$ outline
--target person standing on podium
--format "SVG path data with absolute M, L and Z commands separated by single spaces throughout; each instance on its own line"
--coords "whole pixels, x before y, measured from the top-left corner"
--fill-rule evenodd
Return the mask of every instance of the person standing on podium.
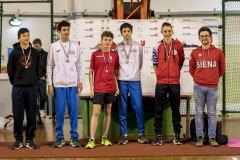
M 64 122 L 64 118 L 66 103 L 67 102 L 69 118 L 70 118 L 70 135 L 71 137 L 70 142 L 70 146 L 75 147 L 81 147 L 80 143 L 78 140 L 79 136 L 78 131 L 78 95 L 83 89 L 82 83 L 83 79 L 83 64 L 81 55 L 80 48 L 77 42 L 69 40 L 70 30 L 70 23 L 64 20 L 58 24 L 57 29 L 60 35 L 60 39 L 57 41 L 51 44 L 47 59 L 47 76 L 48 92 L 51 96 L 55 96 L 56 124 L 56 140 L 52 147 L 59 148 L 65 145 L 64 132 L 63 128 Z
M 116 75 L 119 68 L 119 58 L 117 52 L 111 49 L 113 42 L 114 35 L 109 31 L 104 31 L 101 35 L 101 48 L 96 51 L 92 53 L 90 63 L 89 75 L 90 91 L 90 97 L 93 98 L 93 110 L 91 119 L 90 130 L 90 135 L 88 143 L 85 147 L 88 149 L 93 149 L 95 146 L 95 135 L 98 123 L 98 118 L 101 111 L 102 104 L 104 106 L 103 134 L 101 144 L 105 146 L 111 146 L 112 144 L 107 137 L 110 124 L 111 120 L 111 115 L 112 103 L 116 100 L 116 96 L 119 94 L 119 90 L 117 82 L 117 78 Z
M 210 145 L 214 147 L 220 146 L 216 140 L 216 127 L 217 123 L 216 114 L 218 98 L 218 85 L 220 77 L 222 77 L 225 72 L 225 60 L 224 55 L 222 51 L 211 44 L 212 40 L 212 31 L 207 27 L 201 27 L 198 32 L 199 39 L 202 45 L 192 51 L 189 63 L 189 70 L 194 82 L 194 87 L 195 109 L 196 111 L 195 116 L 195 120 L 197 141 L 195 145 L 198 147 L 202 147 L 204 142 L 204 138 L 203 125 L 204 121 L 203 113 L 205 109 L 205 103 L 207 107 L 208 125 L 208 134 Z
M 181 117 L 179 109 L 180 107 L 180 71 L 183 65 L 185 58 L 183 48 L 183 44 L 179 41 L 172 38 L 173 31 L 173 27 L 170 23 L 164 22 L 161 28 L 161 32 L 163 36 L 163 40 L 160 41 L 153 49 L 152 59 L 153 61 L 153 66 L 156 76 L 157 81 L 155 91 L 155 120 L 154 124 L 156 136 L 156 140 L 152 143 L 155 145 L 162 145 L 162 132 L 163 112 L 167 99 L 167 95 L 169 95 L 169 99 L 172 112 L 172 119 L 174 131 L 174 138 L 173 143 L 177 145 L 181 143 L 180 138 L 181 126 L 180 121 L 181 123 Z
M 118 111 L 120 127 L 121 137 L 118 142 L 118 144 L 125 144 L 128 142 L 127 135 L 128 135 L 127 128 L 127 117 L 128 95 L 130 92 L 130 98 L 132 106 L 136 114 L 138 130 L 138 142 L 143 144 L 148 143 L 148 139 L 144 135 L 144 115 L 142 97 L 141 76 L 141 72 L 143 61 L 143 52 L 142 48 L 139 43 L 132 39 L 132 34 L 133 26 L 128 23 L 124 23 L 120 26 L 120 30 L 123 40 L 117 47 L 119 58 L 119 63 L 120 65 L 118 75 L 118 81 L 120 92 L 118 98 Z

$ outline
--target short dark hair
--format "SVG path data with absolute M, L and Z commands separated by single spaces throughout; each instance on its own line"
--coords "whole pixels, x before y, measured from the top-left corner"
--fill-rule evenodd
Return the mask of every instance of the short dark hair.
M 113 33 L 110 31 L 104 31 L 101 35 L 101 39 L 103 39 L 103 37 L 109 37 L 113 39 L 114 37 Z
M 68 21 L 64 20 L 62 21 L 58 24 L 57 29 L 59 31 L 61 31 L 61 28 L 64 27 L 70 27 L 71 25 Z
M 123 23 L 120 27 L 120 31 L 122 34 L 122 30 L 125 28 L 129 28 L 131 31 L 132 33 L 133 26 L 129 23 Z
M 166 26 L 172 27 L 172 25 L 170 23 L 166 22 L 164 22 L 161 27 L 161 29 Z
M 27 32 L 29 33 L 29 30 L 26 28 L 20 28 L 18 31 L 18 38 L 20 38 L 21 34 L 23 34 Z
M 42 43 L 40 39 L 38 38 L 37 38 L 33 40 L 33 44 L 38 44 L 42 45 Z
M 200 33 L 204 31 L 207 31 L 211 37 L 212 35 L 212 31 L 210 30 L 211 29 L 205 26 L 204 26 L 200 28 L 198 32 L 198 36 L 200 36 Z

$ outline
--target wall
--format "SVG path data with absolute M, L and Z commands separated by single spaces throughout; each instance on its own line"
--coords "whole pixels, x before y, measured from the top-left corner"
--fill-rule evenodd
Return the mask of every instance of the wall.
M 8 48 L 12 48 L 12 44 L 18 42 L 17 35 L 18 30 L 23 27 L 29 28 L 30 32 L 31 43 L 34 38 L 40 38 L 42 41 L 44 50 L 48 51 L 51 41 L 50 18 L 27 17 L 23 17 L 21 18 L 22 22 L 22 25 L 20 26 L 11 26 L 9 25 L 9 21 L 11 17 L 3 17 L 2 39 L 2 59 L 4 56 L 5 62 L 3 59 L 2 62 L 2 68 L 4 65 L 5 67 L 7 63 L 8 53 Z M 58 21 L 63 20 L 60 18 L 56 18 L 53 20 Z
M 171 12 L 180 12 L 199 11 L 214 11 L 214 7 L 217 11 L 221 11 L 221 0 L 151 0 L 151 4 L 150 8 L 153 10 L 157 12 L 168 12 L 168 10 L 169 8 Z
M 221 11 L 221 0 L 200 0 L 202 1 L 196 0 L 151 0 L 151 3 L 150 8 L 156 12 L 168 12 L 168 8 L 172 12 L 176 12 L 203 11 L 214 11 L 214 7 L 217 11 Z M 54 0 L 54 12 L 56 13 L 60 13 L 83 12 L 85 9 L 89 12 L 103 12 L 106 10 L 112 10 L 112 0 Z M 48 3 L 42 3 L 32 4 L 29 3 L 25 4 L 4 4 L 4 11 L 7 12 L 16 12 L 18 8 L 22 12 L 38 12 L 40 13 L 49 12 L 50 8 Z M 128 0 L 123 0 L 126 1 Z
M 50 3 L 4 3 L 3 7 L 4 13 L 12 13 L 17 12 L 18 9 L 20 9 L 20 14 L 21 12 L 28 13 L 49 13 L 50 11 Z M 74 5 L 73 0 L 54 0 L 54 13 L 70 13 L 73 11 L 73 7 Z
M 156 12 L 168 12 L 169 8 L 171 12 L 175 12 L 198 11 L 214 11 L 214 7 L 217 11 L 221 11 L 221 0 L 200 0 L 202 1 L 196 0 L 151 0 L 151 3 L 150 8 Z M 77 12 L 83 12 L 85 8 L 88 12 L 103 12 L 106 10 L 112 10 L 112 0 L 103 0 L 99 1 L 93 0 L 74 0 L 75 5 L 74 6 L 74 11 Z M 124 2 L 131 1 L 129 0 L 124 0 Z

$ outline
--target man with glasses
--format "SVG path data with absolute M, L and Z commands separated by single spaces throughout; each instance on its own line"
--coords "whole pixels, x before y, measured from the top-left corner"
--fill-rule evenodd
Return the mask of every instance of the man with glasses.
M 166 104 L 167 98 L 167 94 L 169 98 L 172 111 L 172 118 L 174 130 L 175 134 L 173 144 L 181 144 L 180 139 L 181 123 L 180 125 L 181 118 L 179 110 L 180 104 L 180 71 L 182 67 L 184 60 L 184 54 L 183 47 L 182 43 L 177 40 L 172 39 L 173 32 L 172 27 L 170 23 L 166 22 L 162 24 L 161 31 L 163 38 L 153 49 L 152 59 L 153 61 L 153 67 L 155 71 L 157 80 L 155 92 L 155 120 L 154 127 L 155 125 L 156 140 L 152 143 L 155 145 L 162 145 L 162 129 L 163 111 Z
M 216 107 L 218 100 L 218 87 L 219 79 L 225 72 L 225 60 L 224 55 L 222 51 L 211 44 L 212 40 L 212 34 L 211 30 L 207 27 L 203 27 L 198 30 L 199 39 L 202 45 L 192 51 L 191 56 L 189 63 L 190 74 L 192 75 L 194 83 L 194 88 L 195 108 L 196 112 L 195 117 L 196 132 L 197 136 L 197 141 L 196 146 L 199 147 L 203 146 L 204 137 L 203 126 L 203 114 L 206 102 L 208 117 L 208 135 L 211 146 L 215 147 L 219 146 L 216 140 L 216 122 L 217 124 L 216 115 Z

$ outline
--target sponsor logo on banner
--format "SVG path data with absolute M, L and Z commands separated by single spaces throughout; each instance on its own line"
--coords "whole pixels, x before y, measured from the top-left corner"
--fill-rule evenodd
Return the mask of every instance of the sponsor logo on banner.
M 196 29 L 196 28 L 188 26 L 183 26 L 182 29 Z
M 218 26 L 216 25 L 207 25 L 206 27 L 210 28 L 211 29 L 218 29 Z
M 160 35 L 156 33 L 155 34 L 151 34 L 150 37 L 156 37 Z
M 212 35 L 218 35 L 218 32 L 212 32 Z
M 208 18 L 210 19 L 203 18 L 202 21 L 205 22 L 216 22 L 218 20 L 216 19 L 212 19 Z
M 101 20 L 102 23 L 106 23 L 105 22 L 109 23 L 111 21 L 108 19 L 106 20 Z
M 149 30 L 158 30 L 158 27 L 152 27 L 154 28 L 149 28 Z
M 85 35 L 85 37 L 93 38 L 95 36 L 92 34 L 88 35 Z
M 158 20 L 150 20 L 150 23 L 158 23 Z
M 86 28 L 85 31 L 91 31 L 89 32 L 93 31 L 93 28 Z
M 91 20 L 92 21 L 85 21 L 86 24 L 93 24 L 95 22 Z
M 195 48 L 199 46 L 196 44 L 186 44 L 184 41 L 183 46 L 185 48 Z
M 186 36 L 193 36 L 197 34 L 188 33 L 186 32 L 181 35 Z
M 107 27 L 101 27 L 101 30 L 109 30 L 111 28 Z
M 182 22 L 198 22 L 198 20 L 186 18 L 187 19 L 182 19 Z
M 123 20 L 119 20 L 119 21 L 116 22 L 118 23 L 125 23 L 127 21 Z

